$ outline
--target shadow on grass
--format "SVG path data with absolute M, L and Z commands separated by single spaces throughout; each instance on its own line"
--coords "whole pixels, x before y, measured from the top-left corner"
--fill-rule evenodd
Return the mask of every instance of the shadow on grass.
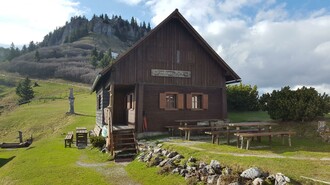
M 93 118 L 97 117 L 94 115 L 90 115 L 78 113 L 73 113 L 73 114 L 68 112 L 65 114 L 69 115 L 73 115 L 87 117 L 95 117 Z
M 0 168 L 15 158 L 17 156 L 13 156 L 9 158 L 0 158 Z
M 288 144 L 288 141 L 286 137 L 283 145 L 282 140 L 279 138 L 273 138 L 271 143 L 270 144 L 268 138 L 263 138 L 261 142 L 256 141 L 256 140 L 251 142 L 251 150 L 258 151 L 268 150 L 273 153 L 277 154 L 281 154 L 289 152 L 314 152 L 328 154 L 330 150 L 330 145 L 327 143 L 321 141 L 323 140 L 316 138 L 308 138 L 296 137 L 292 137 L 292 144 L 291 148 Z M 244 147 L 247 146 L 245 142 Z

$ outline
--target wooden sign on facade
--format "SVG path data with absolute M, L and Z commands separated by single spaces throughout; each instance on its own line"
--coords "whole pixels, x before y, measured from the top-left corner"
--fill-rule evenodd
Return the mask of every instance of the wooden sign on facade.
M 165 77 L 169 77 L 186 78 L 191 78 L 191 72 L 189 71 L 172 70 L 155 69 L 151 69 L 151 76 Z

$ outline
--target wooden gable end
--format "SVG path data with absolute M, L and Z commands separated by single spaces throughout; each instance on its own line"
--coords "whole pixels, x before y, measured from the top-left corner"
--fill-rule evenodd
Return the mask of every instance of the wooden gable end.
M 210 55 L 196 40 L 178 19 L 172 19 L 165 24 L 141 43 L 122 58 L 120 59 L 121 61 L 116 64 L 116 83 L 124 84 L 141 83 L 178 85 L 195 86 L 214 86 L 219 87 L 223 86 L 225 82 L 224 71 Z M 183 73 L 186 75 L 170 76 L 155 75 L 150 72 L 153 70 L 162 70 L 168 73 Z

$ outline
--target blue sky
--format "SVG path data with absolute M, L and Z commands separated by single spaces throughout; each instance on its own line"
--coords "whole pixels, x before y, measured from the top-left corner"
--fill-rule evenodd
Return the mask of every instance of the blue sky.
M 257 85 L 260 92 L 268 92 L 288 85 L 293 88 L 304 86 L 313 86 L 320 92 L 330 93 L 330 0 L 324 0 L 199 0 L 73 0 L 12 0 L 1 2 L 0 11 L 0 46 L 9 46 L 12 41 L 17 46 L 27 44 L 32 40 L 36 42 L 42 41 L 43 37 L 49 32 L 63 25 L 74 15 L 84 15 L 89 19 L 94 15 L 106 14 L 110 16 L 113 14 L 120 15 L 124 18 L 129 19 L 133 16 L 139 21 L 150 22 L 153 28 L 177 8 L 181 13 L 213 48 L 241 77 L 245 84 Z

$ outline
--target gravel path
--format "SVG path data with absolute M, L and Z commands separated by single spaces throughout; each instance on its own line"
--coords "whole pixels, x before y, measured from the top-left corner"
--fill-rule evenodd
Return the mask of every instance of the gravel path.
M 98 172 L 104 175 L 107 180 L 112 184 L 117 185 L 124 185 L 122 184 L 129 185 L 141 185 L 130 178 L 125 170 L 125 166 L 129 163 L 125 162 L 121 163 L 108 162 L 102 163 L 86 163 L 79 161 L 78 161 L 75 163 L 79 166 L 88 168 L 92 168 L 96 170 Z

